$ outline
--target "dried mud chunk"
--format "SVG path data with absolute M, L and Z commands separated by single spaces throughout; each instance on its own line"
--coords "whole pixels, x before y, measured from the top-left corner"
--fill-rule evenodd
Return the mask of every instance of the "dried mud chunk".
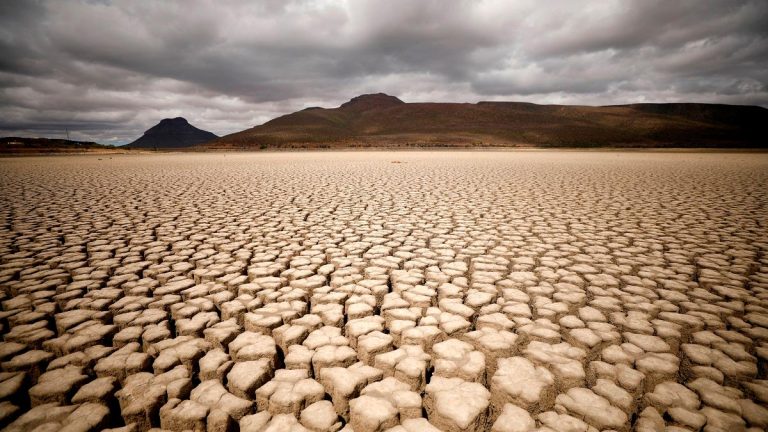
M 209 432 L 232 432 L 237 430 L 237 422 L 225 411 L 218 408 L 210 409 L 210 412 L 206 420 L 206 430 Z
M 325 345 L 318 348 L 315 352 L 312 358 L 312 366 L 313 376 L 318 377 L 321 375 L 321 371 L 325 368 L 332 367 L 346 367 L 351 365 L 357 361 L 355 350 L 348 346 Z
M 338 420 L 338 416 L 331 402 L 325 400 L 321 400 L 310 405 L 301 412 L 300 419 L 300 423 L 309 430 L 316 432 L 335 432 L 342 428 L 342 423 Z
M 41 375 L 37 384 L 29 389 L 29 394 L 32 406 L 35 406 L 47 403 L 52 403 L 65 404 L 69 399 L 79 388 L 79 387 L 90 379 L 84 374 L 82 368 L 75 366 L 69 366 L 64 368 L 52 370 Z
M 594 361 L 589 363 L 588 372 L 588 382 L 594 384 L 598 379 L 603 378 L 615 382 L 630 393 L 636 396 L 643 391 L 645 380 L 644 374 L 622 363 L 614 365 L 599 361 Z
M 110 412 L 107 406 L 97 403 L 84 403 L 67 417 L 58 430 L 64 432 L 100 431 L 106 426 L 109 420 Z
M 138 432 L 138 427 L 134 424 L 129 424 L 129 425 L 121 427 L 105 429 L 102 430 L 102 432 Z
M 559 331 L 559 326 L 544 318 L 541 318 L 527 324 L 520 326 L 517 330 L 518 334 L 524 335 L 527 340 L 544 342 L 545 343 L 556 344 L 560 342 L 562 337 Z
M 303 346 L 313 350 L 327 345 L 340 346 L 348 346 L 350 341 L 347 337 L 343 336 L 341 328 L 329 326 L 324 326 L 312 331 L 302 343 Z
M 700 411 L 707 419 L 706 426 L 715 430 L 732 431 L 742 431 L 746 429 L 746 423 L 741 416 L 731 413 L 726 413 L 710 407 L 703 407 Z
M 405 345 L 395 350 L 390 352 L 377 355 L 374 361 L 374 367 L 383 371 L 385 377 L 393 377 L 409 385 L 415 391 L 421 391 L 426 383 L 426 375 L 431 356 L 425 353 L 420 346 L 412 345 Z
M 95 403 L 86 403 L 81 405 L 57 406 L 50 404 L 43 404 L 31 409 L 5 428 L 6 431 L 44 431 L 86 432 L 103 430 L 107 423 L 109 416 L 109 410 L 106 406 Z
M 101 377 L 103 378 L 98 378 L 82 386 L 72 398 L 72 403 L 95 402 L 99 402 L 108 401 L 114 398 L 114 394 L 119 388 L 116 378 L 112 377 Z
M 379 331 L 375 331 L 362 336 L 358 340 L 357 349 L 357 353 L 360 360 L 367 364 L 372 365 L 376 355 L 387 352 L 392 351 L 393 345 L 393 338 L 388 334 L 383 333 Z
M 230 355 L 235 362 L 263 359 L 267 359 L 271 364 L 274 368 L 277 357 L 277 348 L 273 338 L 259 333 L 247 332 L 243 332 L 234 339 L 228 346 Z
M 514 321 L 510 320 L 506 315 L 497 312 L 479 316 L 476 321 L 476 329 L 481 330 L 486 328 L 490 328 L 498 331 L 514 329 L 516 325 Z
M 260 424 L 263 420 L 263 426 L 253 429 L 253 426 L 248 425 L 246 429 L 241 428 L 241 432 L 252 430 L 262 432 L 260 431 L 269 432 L 276 431 L 284 432 L 282 431 L 291 432 L 309 432 L 309 429 L 305 428 L 294 415 L 288 414 L 279 414 L 275 415 L 271 415 L 268 420 L 259 419 Z
M 434 367 L 434 375 L 449 378 L 457 377 L 467 381 L 485 383 L 485 373 L 486 367 L 484 354 L 475 350 L 471 344 L 455 339 L 449 339 L 433 345 L 433 358 L 432 363 Z
M 432 352 L 432 346 L 446 338 L 446 334 L 438 326 L 432 325 L 418 325 L 418 326 L 407 329 L 403 331 L 400 337 L 400 343 L 404 345 L 416 345 L 421 346 L 427 354 Z
M 487 374 L 487 378 L 490 379 L 497 369 L 497 363 L 499 358 L 508 357 L 517 353 L 518 335 L 508 331 L 498 330 L 490 327 L 486 327 L 481 329 L 463 334 L 461 339 L 473 345 L 476 349 L 484 354 L 486 358 Z
M 276 343 L 280 348 L 282 352 L 287 352 L 289 346 L 296 344 L 301 344 L 307 337 L 312 329 L 305 327 L 307 326 L 285 324 L 273 330 L 272 333 Z
M 3 428 L 10 423 L 10 421 L 18 415 L 21 410 L 22 409 L 8 401 L 0 402 L 0 428 Z
M 500 413 L 505 403 L 511 403 L 534 413 L 548 409 L 554 403 L 555 395 L 555 383 L 554 376 L 546 368 L 535 365 L 525 357 L 499 358 L 498 368 L 491 380 L 492 405 L 495 413 Z
M 687 387 L 695 391 L 699 396 L 703 404 L 728 412 L 732 412 L 741 415 L 741 408 L 737 400 L 743 396 L 740 390 L 730 387 L 725 387 L 711 380 L 704 378 L 698 378 L 687 383 Z
M 671 348 L 663 339 L 657 336 L 624 332 L 623 336 L 625 340 L 639 347 L 645 351 L 648 352 L 658 353 L 669 352 Z
M 287 369 L 296 369 L 305 370 L 307 374 L 313 376 L 312 363 L 312 359 L 316 351 L 309 349 L 302 345 L 291 345 L 284 359 L 285 367 Z
M 538 415 L 537 418 L 542 427 L 539 429 L 533 429 L 549 432 L 553 431 L 574 432 L 597 432 L 599 430 L 580 419 L 567 414 L 562 414 L 552 411 L 548 411 Z
M 422 400 L 418 393 L 411 391 L 408 385 L 392 377 L 388 377 L 381 381 L 370 384 L 363 389 L 360 396 L 350 401 L 350 424 L 354 431 L 382 431 L 393 427 L 405 419 L 417 418 L 421 416 L 422 406 Z
M 745 399 L 738 400 L 741 410 L 741 415 L 747 422 L 750 427 L 755 427 L 764 429 L 768 428 L 768 409 L 755 403 L 754 401 Z
M 417 418 L 415 419 L 407 419 L 402 421 L 400 425 L 393 428 L 387 430 L 387 432 L 443 432 L 431 424 L 427 419 L 421 418 Z
M 582 349 L 574 347 L 567 343 L 563 343 L 552 345 L 536 341 L 532 341 L 524 351 L 524 356 L 536 364 L 547 367 L 554 376 L 558 388 L 564 390 L 573 387 L 582 386 L 585 384 L 586 376 L 583 365 L 586 357 L 586 352 Z
M 235 339 L 237 335 L 241 333 L 242 329 L 234 320 L 224 320 L 213 325 L 203 330 L 204 339 L 211 344 L 213 348 L 225 349 L 231 341 Z
M 61 423 L 65 421 L 69 415 L 75 411 L 78 407 L 73 405 L 65 406 L 59 406 L 55 404 L 44 404 L 32 408 L 23 414 L 5 428 L 5 431 L 17 432 L 31 431 L 42 425 L 52 424 L 60 429 Z M 43 430 L 50 430 L 43 426 Z
M 286 323 L 290 323 L 294 319 L 299 318 L 304 312 L 306 308 L 306 303 L 299 301 L 271 303 L 250 313 L 245 313 L 243 325 L 246 330 L 250 332 L 261 333 L 267 335 L 271 334 L 272 330 Z
M 202 382 L 193 389 L 190 396 L 190 400 L 201 404 L 209 408 L 210 410 L 219 409 L 227 413 L 235 420 L 239 420 L 245 415 L 251 412 L 253 406 L 252 402 L 235 396 L 228 392 L 220 382 L 215 380 L 207 380 Z
M 511 404 L 505 404 L 499 416 L 491 428 L 491 432 L 528 432 L 536 428 L 536 422 L 526 410 Z
M 39 321 L 31 324 L 21 324 L 13 327 L 8 332 L 4 334 L 4 340 L 7 342 L 15 342 L 30 346 L 30 347 L 41 348 L 44 342 L 56 336 L 56 333 L 47 328 L 47 322 L 43 321 Z
M 567 413 L 582 419 L 589 424 L 601 430 L 605 429 L 626 430 L 629 418 L 623 411 L 611 405 L 609 401 L 590 390 L 585 388 L 571 388 L 566 393 L 558 395 L 555 402 L 555 411 L 562 413 Z
M 669 381 L 656 385 L 653 391 L 645 394 L 644 399 L 645 403 L 650 406 L 656 408 L 658 412 L 662 414 L 672 407 L 681 407 L 690 410 L 698 410 L 700 403 L 697 394 L 683 385 L 676 382 Z
M 356 348 L 358 339 L 359 337 L 378 330 L 380 332 L 384 330 L 384 319 L 380 316 L 369 316 L 367 317 L 361 318 L 348 321 L 345 327 L 345 335 L 350 339 L 350 345 L 354 348 Z
M 459 378 L 446 378 L 435 376 L 425 388 L 426 397 L 424 403 L 429 421 L 437 427 L 448 432 L 481 431 L 485 429 L 488 410 L 491 395 L 482 384 L 467 382 Z
M 698 412 L 692 411 L 679 407 L 673 407 L 668 410 L 666 414 L 675 424 L 695 430 L 700 430 L 706 423 L 706 417 Z
M 752 394 L 754 400 L 762 402 L 765 404 L 768 404 L 768 380 L 753 380 L 755 381 L 743 383 L 744 387 Z
M 214 349 L 207 352 L 199 361 L 199 376 L 201 380 L 216 379 L 223 382 L 224 377 L 232 367 L 234 363 L 230 359 L 229 355 L 220 349 Z
M 657 384 L 666 381 L 671 381 L 676 379 L 679 368 L 680 361 L 678 357 L 672 354 L 666 353 L 647 353 L 635 362 L 636 369 L 646 375 L 645 385 L 648 390 Z
M 206 430 L 206 421 L 209 411 L 208 407 L 199 403 L 189 400 L 170 399 L 160 410 L 160 424 L 163 429 L 171 431 L 183 431 L 187 430 L 200 431 Z
M 274 378 L 256 390 L 257 405 L 259 410 L 266 410 L 273 414 L 293 414 L 297 416 L 302 410 L 313 403 L 323 399 L 325 392 L 322 385 L 313 379 L 309 378 L 307 372 L 303 370 L 281 370 L 276 371 Z
M 179 336 L 175 338 L 164 340 L 153 345 L 148 352 L 153 355 L 158 354 L 153 363 L 154 372 L 159 373 L 163 373 L 179 365 L 183 365 L 190 370 L 195 370 L 199 361 L 211 347 L 209 343 L 200 338 L 189 336 Z
M 136 326 L 128 327 L 123 329 L 116 333 L 113 337 L 113 345 L 118 348 L 124 346 L 129 343 L 134 342 L 141 342 L 141 337 L 144 330 L 142 327 Z
M 159 419 L 158 415 L 160 407 L 171 397 L 180 395 L 173 394 L 173 384 L 185 384 L 189 386 L 189 373 L 182 365 L 170 371 L 157 376 L 147 372 L 137 373 L 126 378 L 122 388 L 114 394 L 118 399 L 122 416 L 126 423 L 136 423 L 138 428 L 145 429 L 158 424 Z
M 246 415 L 241 418 L 238 423 L 238 427 L 241 432 L 260 432 L 264 431 L 266 426 L 269 422 L 272 417 L 271 413 L 267 411 L 262 411 L 255 414 Z
M 631 394 L 624 389 L 618 386 L 612 381 L 604 379 L 598 379 L 595 385 L 592 387 L 592 391 L 608 400 L 612 405 L 617 407 L 629 415 L 635 411 L 635 399 L 632 394 Z
M 2 363 L 2 370 L 9 372 L 19 371 L 26 372 L 31 382 L 36 382 L 38 378 L 44 371 L 49 361 L 53 359 L 54 355 L 48 352 L 39 350 L 32 350 L 14 356 L 12 359 Z
M 338 304 L 321 304 L 316 306 L 312 305 L 312 312 L 320 317 L 324 325 L 334 327 L 342 327 L 344 321 L 343 306 Z
M 4 362 L 21 353 L 27 350 L 27 345 L 19 343 L 13 342 L 0 342 L 0 361 Z
M 240 362 L 234 364 L 227 376 L 227 387 L 232 394 L 243 399 L 250 400 L 254 398 L 256 389 L 260 387 L 271 379 L 273 370 L 269 360 L 265 359 L 260 360 Z
M 172 334 L 166 321 L 162 321 L 156 325 L 151 325 L 143 328 L 143 332 L 141 335 L 141 340 L 145 351 L 149 350 L 152 345 L 164 340 L 172 338 Z
M 17 398 L 24 395 L 21 394 L 25 392 L 29 385 L 26 385 L 27 375 L 25 372 L 0 372 L 0 400 L 4 400 L 12 398 Z
M 323 369 L 320 373 L 318 380 L 325 387 L 326 391 L 331 397 L 336 413 L 342 417 L 348 420 L 349 400 L 358 396 L 361 390 L 369 384 L 382 379 L 384 374 L 380 370 L 366 365 L 362 363 L 357 363 L 347 368 L 339 367 L 331 367 Z
M 599 310 L 589 306 L 585 306 L 578 310 L 578 315 L 581 320 L 586 321 L 590 321 L 603 322 L 607 321 L 605 315 Z
M 139 372 L 149 370 L 152 363 L 152 359 L 148 354 L 140 352 L 140 348 L 139 343 L 130 343 L 109 355 L 99 360 L 94 368 L 95 373 L 99 377 L 111 376 L 117 378 L 121 383 L 129 376 Z

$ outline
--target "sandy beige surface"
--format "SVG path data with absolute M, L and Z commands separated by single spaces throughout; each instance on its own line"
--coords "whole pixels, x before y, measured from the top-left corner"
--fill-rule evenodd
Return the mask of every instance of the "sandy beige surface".
M 16 431 L 148 430 L 285 431 L 591 431 L 765 430 L 768 418 L 768 154 L 526 151 L 522 152 L 337 152 L 83 156 L 0 159 L 0 425 Z

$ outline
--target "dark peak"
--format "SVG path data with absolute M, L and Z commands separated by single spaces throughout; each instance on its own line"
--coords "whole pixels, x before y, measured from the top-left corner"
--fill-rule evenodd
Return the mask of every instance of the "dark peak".
M 195 129 L 185 118 L 181 117 L 177 117 L 175 118 L 167 118 L 162 120 L 156 125 L 146 131 L 145 134 L 148 133 L 165 132 L 190 129 Z
M 210 132 L 199 129 L 192 125 L 185 119 L 181 117 L 163 119 L 154 126 L 144 132 L 143 136 L 128 145 L 129 147 L 146 148 L 171 148 L 188 147 L 215 139 L 217 136 Z
M 174 118 L 167 118 L 160 121 L 160 124 L 188 124 L 188 122 L 185 118 L 181 117 L 178 117 Z
M 341 108 L 353 109 L 361 111 L 372 109 L 383 108 L 404 104 L 405 103 L 396 97 L 381 93 L 377 93 L 375 94 L 367 94 L 358 96 L 341 105 Z

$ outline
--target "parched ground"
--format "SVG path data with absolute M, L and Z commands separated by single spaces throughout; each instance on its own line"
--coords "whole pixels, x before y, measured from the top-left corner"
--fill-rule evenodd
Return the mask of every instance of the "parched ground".
M 768 154 L 576 152 L 361 152 L 88 156 L 0 159 L 0 426 L 12 431 L 164 430 L 261 431 L 596 431 L 759 431 L 768 426 Z

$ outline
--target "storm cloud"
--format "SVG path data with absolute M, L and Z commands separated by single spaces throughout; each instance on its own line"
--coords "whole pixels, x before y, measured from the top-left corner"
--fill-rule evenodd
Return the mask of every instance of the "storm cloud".
M 195 125 L 220 135 L 248 128 L 285 113 L 311 106 L 334 107 L 358 94 L 382 91 L 409 102 L 502 100 L 595 105 L 641 102 L 710 102 L 768 106 L 768 3 L 763 0 L 629 1 L 357 1 L 180 1 L 176 2 L 69 0 L 53 1 L 7 0 L 0 2 L 0 135 L 63 137 L 68 130 L 72 138 L 115 144 L 130 142 L 162 118 L 184 116 Z

